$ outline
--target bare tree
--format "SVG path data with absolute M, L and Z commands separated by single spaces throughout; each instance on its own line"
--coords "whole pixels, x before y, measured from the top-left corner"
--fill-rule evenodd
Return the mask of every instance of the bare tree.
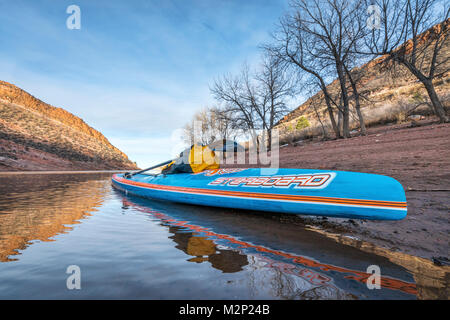
M 271 50 L 317 79 L 321 85 L 334 131 L 338 137 L 341 133 L 334 119 L 331 104 L 339 105 L 333 102 L 327 87 L 327 82 L 336 78 L 338 79 L 342 98 L 343 127 L 342 134 L 345 138 L 350 136 L 349 129 L 350 112 L 349 107 L 349 94 L 347 86 L 347 75 L 346 68 L 350 70 L 348 60 L 355 57 L 353 49 L 364 36 L 364 26 L 363 19 L 357 15 L 361 12 L 362 0 L 293 0 L 291 4 L 292 12 L 281 20 L 281 29 L 275 37 L 277 44 Z M 356 85 L 353 90 L 357 91 Z
M 324 124 L 322 120 L 319 112 L 317 106 L 317 102 L 315 101 L 311 101 L 310 103 L 310 107 L 312 107 L 317 118 L 321 126 L 323 137 L 324 141 L 325 140 L 328 138 L 328 134 Z M 312 94 L 313 93 L 309 94 L 312 95 Z
M 218 107 L 214 107 L 210 109 L 210 111 L 214 119 L 215 125 L 215 129 L 217 133 L 217 137 L 221 139 L 221 140 L 230 138 L 234 139 L 236 134 L 232 119 L 229 115 Z
M 252 95 L 254 91 L 250 84 L 249 69 L 245 64 L 240 74 L 235 76 L 228 74 L 218 78 L 210 89 L 215 99 L 222 104 L 222 111 L 232 122 L 234 127 L 244 130 L 248 130 L 253 133 L 258 125 L 257 120 L 257 116 L 255 108 L 255 103 L 252 103 L 252 98 L 248 94 Z
M 276 123 L 285 115 L 288 110 L 286 103 L 286 99 L 294 94 L 293 83 L 290 78 L 286 75 L 285 70 L 281 61 L 273 57 L 266 55 L 264 57 L 260 71 L 256 73 L 255 78 L 257 89 L 258 102 L 257 103 L 255 109 L 262 121 L 262 128 L 268 132 L 268 145 L 270 149 L 272 139 L 272 130 Z
M 185 125 L 184 130 L 186 143 L 191 144 L 194 142 L 199 142 L 205 145 L 207 145 L 217 140 L 229 139 L 227 138 L 231 135 L 233 130 L 231 119 L 216 107 L 211 108 L 205 108 L 195 114 L 190 122 Z
M 316 47 L 311 35 L 303 30 L 297 23 L 297 21 L 292 14 L 286 14 L 280 21 L 280 27 L 272 36 L 275 43 L 263 45 L 263 48 L 270 54 L 289 65 L 292 65 L 300 70 L 300 74 L 306 74 L 306 76 L 298 76 L 307 82 L 317 82 L 323 94 L 331 124 L 337 138 L 341 137 L 334 115 L 332 99 L 327 87 L 326 77 L 327 69 L 319 68 L 317 62 L 311 53 Z
M 368 49 L 367 54 L 388 55 L 386 63 L 393 62 L 405 66 L 424 86 L 430 99 L 434 112 L 439 118 L 441 122 L 448 122 L 449 118 L 437 94 L 433 83 L 434 79 L 449 71 L 447 62 L 450 58 L 442 49 L 448 40 L 448 31 L 450 22 L 449 15 L 450 10 L 448 2 L 435 0 L 375 0 L 366 3 L 376 5 L 379 11 L 379 28 L 374 28 L 366 40 L 366 46 Z
M 313 36 L 317 47 L 314 53 L 314 58 L 319 60 L 325 66 L 333 65 L 338 79 L 342 96 L 343 132 L 343 137 L 349 137 L 349 117 L 350 113 L 349 106 L 349 95 L 346 83 L 347 79 L 345 68 L 347 62 L 357 41 L 363 37 L 363 28 L 361 19 L 356 15 L 361 11 L 362 2 L 358 0 L 351 1 L 343 0 L 327 0 L 323 1 L 315 0 L 310 1 L 304 0 L 295 0 L 292 5 L 297 11 L 296 19 L 300 28 Z
M 222 113 L 228 115 L 232 122 L 234 128 L 249 131 L 253 140 L 259 145 L 258 135 L 256 130 L 263 130 L 264 135 L 266 131 L 268 135 L 268 145 L 270 149 L 272 135 L 271 131 L 277 122 L 287 111 L 286 101 L 287 97 L 293 94 L 292 86 L 292 82 L 286 75 L 282 64 L 277 60 L 272 57 L 265 56 L 259 70 L 251 74 L 247 65 L 244 65 L 243 69 L 239 75 L 234 77 L 229 75 L 224 76 L 216 81 L 211 89 L 215 99 L 224 104 Z
M 357 87 L 357 83 L 361 81 L 362 75 L 360 71 L 356 70 L 350 71 L 346 65 L 344 65 L 345 71 L 351 85 L 353 97 L 355 102 L 355 108 L 358 118 L 360 126 L 361 131 L 361 135 L 366 135 L 367 133 L 363 115 L 361 111 L 360 100 L 360 93 Z

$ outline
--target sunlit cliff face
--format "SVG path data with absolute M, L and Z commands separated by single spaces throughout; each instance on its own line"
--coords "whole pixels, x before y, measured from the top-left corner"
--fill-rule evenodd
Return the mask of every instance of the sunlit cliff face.
M 39 100 L 17 87 L 4 81 L 0 81 L 0 114 L 1 118 L 0 127 L 0 145 L 2 152 L 2 157 L 0 161 L 0 169 L 7 170 L 29 170 L 98 169 L 133 169 L 137 166 L 129 160 L 125 154 L 111 144 L 102 134 L 86 124 L 83 120 L 62 109 L 51 106 Z

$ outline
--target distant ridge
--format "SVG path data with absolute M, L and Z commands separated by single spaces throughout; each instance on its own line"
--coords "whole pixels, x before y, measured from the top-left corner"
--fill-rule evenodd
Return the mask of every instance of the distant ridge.
M 52 106 L 36 98 L 27 92 L 8 82 L 0 81 L 0 170 L 88 170 L 117 169 L 135 169 L 136 165 L 121 151 L 110 143 L 105 136 L 85 123 L 82 119 L 61 108 Z

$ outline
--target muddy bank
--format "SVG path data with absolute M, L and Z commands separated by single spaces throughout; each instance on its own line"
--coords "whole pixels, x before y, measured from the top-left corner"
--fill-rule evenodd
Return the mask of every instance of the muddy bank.
M 376 221 L 324 218 L 294 217 L 289 216 L 282 218 L 295 223 L 310 224 L 376 244 L 386 248 L 430 259 L 434 257 L 448 257 L 449 246 L 450 220 L 450 125 L 437 123 L 429 120 L 423 120 L 414 127 L 409 124 L 384 126 L 368 129 L 368 135 L 339 140 L 298 142 L 295 146 L 287 146 L 280 149 L 280 167 L 342 170 L 381 174 L 390 176 L 401 182 L 406 191 L 408 207 L 408 215 L 403 221 Z

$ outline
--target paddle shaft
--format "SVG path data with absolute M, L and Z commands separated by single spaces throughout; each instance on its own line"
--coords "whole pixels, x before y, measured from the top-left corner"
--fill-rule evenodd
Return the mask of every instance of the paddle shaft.
M 174 160 L 170 160 L 166 161 L 157 165 L 155 165 L 151 167 L 145 169 L 132 173 L 126 173 L 125 175 L 129 178 L 137 174 L 140 174 L 147 171 L 158 168 L 159 167 L 166 165 L 172 162 Z

